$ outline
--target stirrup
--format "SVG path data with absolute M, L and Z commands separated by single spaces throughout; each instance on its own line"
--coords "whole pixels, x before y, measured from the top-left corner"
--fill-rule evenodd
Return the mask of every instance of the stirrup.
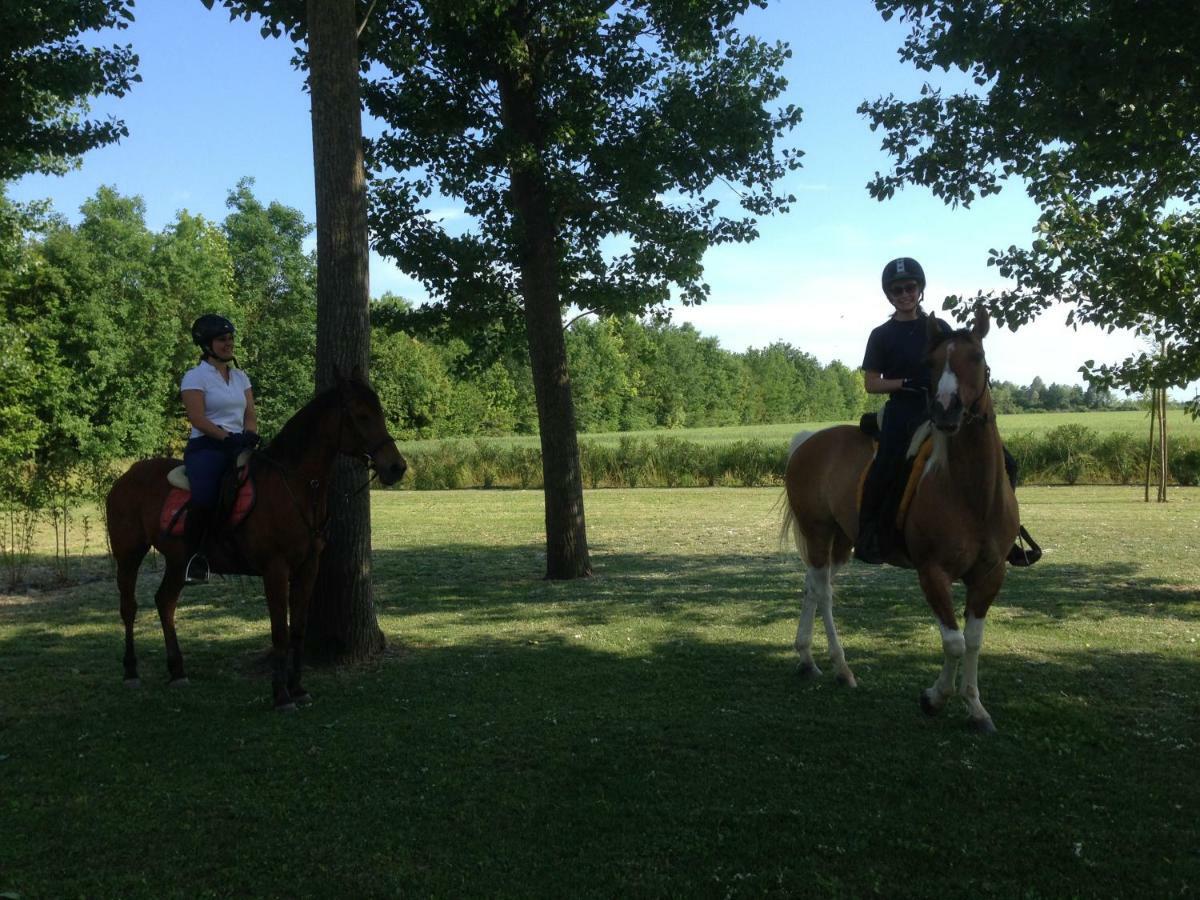
M 206 557 L 197 551 L 188 561 L 185 571 L 185 585 L 207 584 L 209 580 L 210 568 Z
M 1018 542 L 1010 549 L 1007 560 L 1010 565 L 1017 567 L 1028 567 L 1039 561 L 1042 556 L 1042 550 L 1022 524 L 1019 528 Z M 1028 542 L 1028 549 L 1024 546 Z

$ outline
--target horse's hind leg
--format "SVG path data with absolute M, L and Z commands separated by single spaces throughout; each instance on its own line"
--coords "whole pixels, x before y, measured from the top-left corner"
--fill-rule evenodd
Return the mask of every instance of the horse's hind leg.
M 801 657 L 799 672 L 804 676 L 815 676 L 821 673 L 812 657 L 812 633 L 815 613 L 819 605 L 822 615 L 830 657 L 835 669 L 838 682 L 851 687 L 857 687 L 856 680 L 846 661 L 845 655 L 837 633 L 832 611 L 832 579 L 848 553 L 849 543 L 829 534 L 822 540 L 812 540 L 805 535 L 807 567 L 803 603 L 794 646 Z
M 188 684 L 188 679 L 184 671 L 183 658 L 177 638 L 175 626 L 175 614 L 180 593 L 185 582 L 185 569 L 183 563 L 164 557 L 166 561 L 164 576 L 155 596 L 155 600 L 159 615 L 165 641 L 170 685 L 179 686 Z
M 120 599 L 120 612 L 124 627 L 125 638 L 124 669 L 124 683 L 130 687 L 140 686 L 134 640 L 134 628 L 138 606 L 136 599 L 136 586 L 139 567 L 149 549 L 149 545 L 140 545 L 124 553 L 116 559 L 118 588 Z

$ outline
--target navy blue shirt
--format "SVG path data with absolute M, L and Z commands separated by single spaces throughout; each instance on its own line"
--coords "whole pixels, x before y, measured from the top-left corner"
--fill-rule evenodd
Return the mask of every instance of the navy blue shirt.
M 873 329 L 869 337 L 862 365 L 862 370 L 878 372 L 886 379 L 923 379 L 926 375 L 927 315 L 921 314 L 913 321 L 899 321 L 892 319 Z M 950 330 L 947 324 L 938 320 L 944 333 Z

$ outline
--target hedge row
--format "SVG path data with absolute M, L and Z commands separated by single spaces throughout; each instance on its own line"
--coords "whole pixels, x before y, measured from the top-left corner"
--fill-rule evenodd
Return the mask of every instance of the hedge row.
M 618 444 L 579 442 L 584 485 L 590 488 L 617 487 L 763 486 L 781 483 L 786 463 L 787 443 L 754 439 L 725 443 L 701 443 L 664 435 L 651 439 L 622 437 Z M 1096 430 L 1081 425 L 1066 425 L 1038 434 L 1027 432 L 1010 435 L 1005 442 L 1020 466 L 1023 484 L 1132 484 L 1144 478 L 1148 449 L 1147 438 L 1119 432 L 1102 437 Z M 406 452 L 411 474 L 401 486 L 419 490 L 504 487 L 540 488 L 542 484 L 539 448 L 484 440 L 440 442 Z M 1184 485 L 1200 485 L 1200 437 L 1170 437 L 1170 471 L 1173 482 Z

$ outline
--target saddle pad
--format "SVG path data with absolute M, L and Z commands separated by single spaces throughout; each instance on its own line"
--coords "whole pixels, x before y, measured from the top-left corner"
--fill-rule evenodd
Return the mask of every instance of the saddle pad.
M 924 472 L 927 461 L 932 451 L 933 444 L 932 437 L 927 436 L 916 450 L 915 456 L 912 460 L 904 492 L 897 512 L 896 527 L 902 530 L 909 506 Z
M 160 529 L 163 534 L 180 538 L 184 533 L 184 524 L 187 513 L 185 508 L 190 496 L 190 491 L 173 486 L 166 497 L 160 515 Z M 231 529 L 244 521 L 254 505 L 255 495 L 253 479 L 244 476 L 240 481 L 233 509 L 222 527 Z

